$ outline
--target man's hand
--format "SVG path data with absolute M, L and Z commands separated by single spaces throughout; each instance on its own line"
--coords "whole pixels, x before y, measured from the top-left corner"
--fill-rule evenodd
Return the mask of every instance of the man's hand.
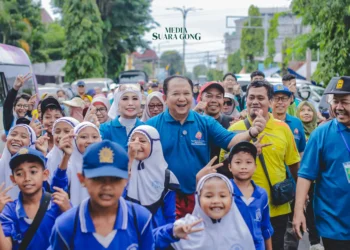
M 301 209 L 301 211 L 296 211 L 295 209 L 294 213 L 293 222 L 293 229 L 295 233 L 299 239 L 302 239 L 303 235 L 303 233 L 307 231 L 306 221 L 304 213 Z M 301 231 L 302 228 L 302 233 Z
M 239 95 L 240 93 L 241 88 L 240 84 L 235 84 L 233 87 L 233 94 L 235 95 Z
M 5 186 L 5 182 L 3 182 L 0 186 L 0 214 L 3 210 L 3 209 L 8 202 L 12 202 L 12 201 L 11 197 L 6 193 L 16 185 L 12 185 L 3 190 L 4 186 Z
M 53 199 L 53 202 L 58 205 L 61 211 L 64 212 L 70 209 L 71 207 L 71 206 L 68 195 L 62 188 L 57 187 L 53 187 L 53 188 L 56 192 L 55 191 L 52 195 Z
M 16 77 L 13 87 L 17 92 L 24 84 L 24 83 L 32 77 L 28 72 L 25 76 L 19 75 Z
M 213 165 L 217 158 L 217 156 L 216 156 L 212 158 L 208 164 L 197 173 L 196 178 L 197 184 L 199 180 L 204 176 L 211 173 L 216 173 L 217 171 L 216 169 L 224 165 L 222 164 L 224 163 L 219 163 L 215 165 Z
M 262 110 L 258 110 L 260 111 L 256 112 L 256 118 L 254 120 L 252 125 L 250 129 L 250 133 L 255 137 L 256 137 L 263 131 L 266 126 L 266 121 L 264 117 L 263 116 L 263 112 Z
M 245 119 L 247 116 L 247 110 L 244 110 L 240 112 L 240 119 Z
M 194 111 L 199 113 L 204 112 L 204 111 L 207 106 L 207 102 L 200 101 L 194 108 L 193 111 L 194 109 Z
M 75 136 L 74 133 L 74 129 L 71 129 L 70 133 L 67 135 L 63 136 L 59 143 L 59 147 L 66 155 L 70 156 L 73 152 L 73 140 Z
M 202 231 L 205 229 L 203 228 L 198 228 L 194 229 L 193 227 L 194 227 L 203 221 L 203 219 L 200 219 L 188 225 L 180 225 L 174 226 L 173 231 L 174 237 L 180 239 L 188 239 L 188 234 L 194 233 L 197 232 Z

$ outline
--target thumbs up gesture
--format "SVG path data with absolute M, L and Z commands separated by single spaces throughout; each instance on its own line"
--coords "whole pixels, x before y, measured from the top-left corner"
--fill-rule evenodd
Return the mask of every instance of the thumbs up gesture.
M 254 114 L 256 114 L 256 118 L 254 120 L 251 128 L 250 129 L 251 134 L 255 137 L 256 137 L 265 129 L 266 125 L 266 120 L 263 116 L 263 112 L 264 111 L 260 110 L 259 111 Z

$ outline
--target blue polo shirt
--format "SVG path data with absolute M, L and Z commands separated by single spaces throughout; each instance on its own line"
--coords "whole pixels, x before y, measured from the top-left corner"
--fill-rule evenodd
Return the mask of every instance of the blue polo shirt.
M 314 210 L 316 227 L 320 236 L 336 240 L 350 240 L 350 215 L 349 211 L 350 205 L 350 184 L 348 181 L 343 163 L 350 162 L 350 152 L 348 152 L 340 132 L 341 131 L 349 145 L 350 141 L 350 129 L 344 125 L 333 119 L 314 130 L 309 139 L 305 149 L 298 176 L 312 181 L 316 180 L 314 199 Z
M 184 124 L 182 124 L 171 116 L 167 108 L 166 111 L 148 120 L 146 124 L 155 127 L 159 132 L 164 156 L 168 164 L 169 169 L 175 174 L 180 183 L 181 191 L 187 194 L 192 194 L 195 192 L 196 180 L 196 175 L 210 160 L 210 146 L 212 142 L 223 149 L 227 149 L 230 142 L 235 134 L 226 130 L 213 118 L 209 116 L 203 116 L 191 110 Z
M 102 124 L 100 127 L 100 133 L 103 140 L 110 140 L 117 143 L 123 147 L 127 152 L 128 150 L 128 143 L 129 137 L 133 130 L 137 127 L 144 124 L 144 123 L 137 118 L 136 119 L 135 127 L 131 130 L 129 134 L 127 134 L 126 127 L 123 126 L 119 121 L 119 116 L 113 120 L 107 122 Z
M 290 128 L 293 134 L 296 145 L 299 153 L 304 152 L 306 144 L 306 138 L 302 122 L 301 121 L 299 118 L 286 114 L 286 118 L 285 121 Z
M 118 203 L 119 204 L 116 219 L 114 226 L 114 230 L 107 236 L 103 237 L 97 234 L 89 211 L 90 198 L 85 200 L 77 207 L 72 208 L 57 219 L 52 231 L 51 237 L 50 239 L 51 249 L 55 250 L 70 249 L 74 243 L 74 249 L 136 249 L 149 250 L 154 249 L 154 239 L 152 234 L 151 215 L 147 209 L 137 204 L 132 204 L 120 196 Z M 79 209 L 76 222 L 77 224 L 75 234 L 74 231 L 74 226 L 77 209 Z M 134 207 L 137 218 L 135 223 L 135 221 L 132 210 L 132 205 Z M 140 235 L 140 242 L 138 241 L 138 231 Z
M 266 191 L 262 188 L 258 186 L 252 181 L 251 182 L 254 188 L 254 191 L 250 199 L 245 199 L 243 194 L 233 180 L 231 178 L 231 182 L 234 188 L 234 200 L 239 210 L 249 229 L 255 244 L 256 250 L 265 250 L 265 240 L 271 238 L 274 232 L 274 231 L 270 222 L 270 216 L 269 212 L 268 199 Z
M 15 250 L 19 248 L 20 243 L 23 239 L 25 234 L 29 228 L 32 222 L 27 216 L 23 205 L 21 192 L 18 199 L 12 202 L 7 203 L 4 208 L 0 216 L 0 222 L 2 226 L 5 236 L 12 238 L 13 249 Z M 57 217 L 62 213 L 58 205 L 50 201 L 47 211 L 44 216 L 32 240 L 27 249 L 30 250 L 39 250 L 44 249 L 46 250 L 49 246 L 49 237 L 54 224 Z M 42 198 L 43 201 L 43 195 Z

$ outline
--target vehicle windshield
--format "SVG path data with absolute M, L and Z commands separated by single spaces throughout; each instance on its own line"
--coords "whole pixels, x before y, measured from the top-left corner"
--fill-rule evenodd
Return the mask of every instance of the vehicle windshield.
M 320 96 L 322 96 L 324 92 L 324 89 L 320 88 L 313 88 L 314 93 L 315 92 Z
M 51 87 L 40 87 L 38 88 L 39 94 L 39 96 L 41 96 L 46 93 L 52 95 L 56 95 L 58 90 L 59 90 L 59 88 Z
M 128 83 L 133 82 L 137 83 L 137 82 L 145 79 L 144 75 L 136 74 L 124 74 L 120 76 L 120 83 Z

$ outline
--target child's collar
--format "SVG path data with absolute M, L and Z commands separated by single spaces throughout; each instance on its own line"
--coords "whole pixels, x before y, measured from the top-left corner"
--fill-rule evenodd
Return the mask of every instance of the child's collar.
M 15 209 L 17 218 L 28 218 L 25 210 L 23 204 L 23 197 L 22 192 L 20 192 L 18 197 Z M 43 200 L 45 191 L 45 190 L 46 189 L 42 188 L 42 196 L 40 200 L 40 205 Z M 48 207 L 48 211 L 51 207 L 51 200 L 50 203 Z

